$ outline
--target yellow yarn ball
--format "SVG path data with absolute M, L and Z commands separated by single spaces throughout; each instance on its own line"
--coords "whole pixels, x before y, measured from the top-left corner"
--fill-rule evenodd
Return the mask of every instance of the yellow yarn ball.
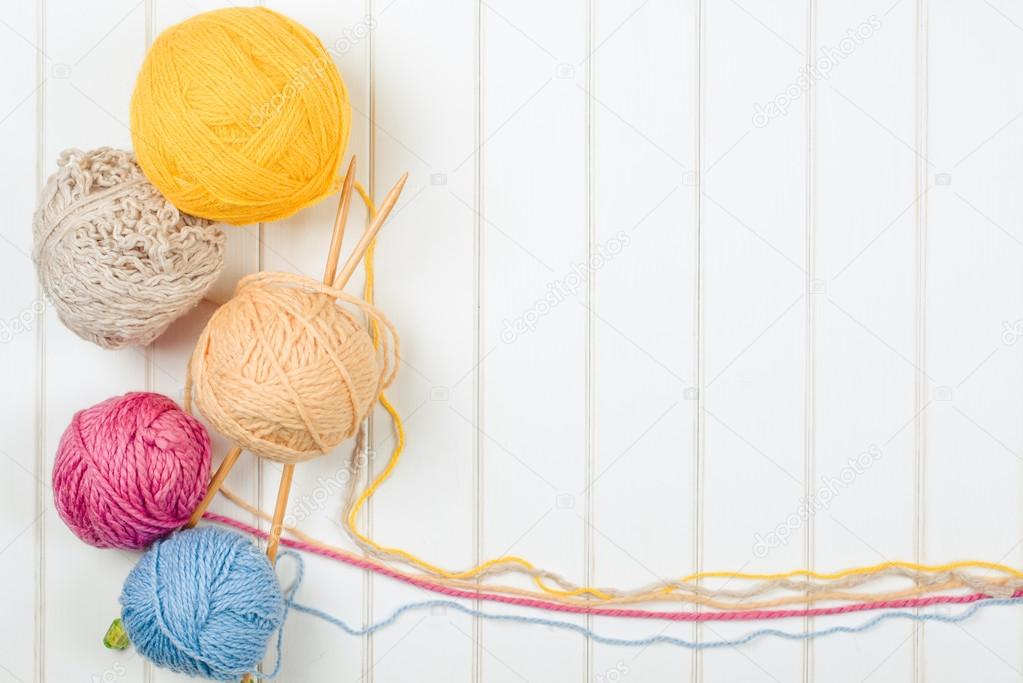
M 301 276 L 266 272 L 247 276 L 239 282 L 234 297 L 215 312 L 200 337 L 190 360 L 186 382 L 186 409 L 192 398 L 213 427 L 237 444 L 261 456 L 285 463 L 297 463 L 322 455 L 353 435 L 383 388 L 394 378 L 397 354 L 397 338 L 391 325 L 375 308 L 337 290 Z M 339 301 L 350 304 L 374 321 L 381 333 L 382 364 L 367 329 L 354 314 L 339 305 Z
M 282 219 L 335 191 L 339 167 L 350 131 L 351 113 L 346 88 L 328 53 L 315 35 L 297 22 L 263 7 L 222 9 L 200 14 L 165 30 L 154 42 L 143 63 L 131 101 L 131 131 L 137 159 L 148 179 L 179 209 L 196 216 L 237 225 Z

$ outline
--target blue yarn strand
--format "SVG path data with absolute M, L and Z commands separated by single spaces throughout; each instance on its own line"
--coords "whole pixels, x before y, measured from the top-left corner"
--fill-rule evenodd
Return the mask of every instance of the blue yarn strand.
M 1016 605 L 1023 602 L 1023 597 L 982 599 L 958 614 L 920 613 L 912 611 L 893 611 L 882 613 L 857 626 L 835 626 L 822 629 L 794 633 L 772 628 L 758 629 L 738 638 L 695 642 L 664 635 L 633 639 L 603 636 L 588 628 L 569 622 L 537 617 L 492 613 L 470 608 L 450 600 L 430 600 L 406 604 L 398 608 L 387 618 L 363 628 L 356 628 L 322 610 L 295 602 L 294 597 L 301 582 L 304 571 L 302 559 L 294 551 L 285 551 L 280 555 L 295 557 L 298 567 L 296 579 L 285 592 L 286 608 L 307 614 L 335 626 L 347 634 L 356 637 L 369 635 L 395 624 L 403 616 L 409 613 L 442 608 L 490 621 L 526 624 L 573 632 L 591 639 L 598 644 L 629 647 L 646 647 L 658 644 L 664 644 L 691 650 L 705 650 L 738 647 L 765 637 L 774 637 L 791 641 L 802 641 L 842 634 L 856 634 L 870 630 L 887 621 L 933 622 L 951 624 L 963 623 L 985 607 Z M 282 638 L 278 633 L 277 647 L 278 669 L 281 654 Z
M 692 650 L 729 648 L 744 645 L 761 638 L 771 636 L 787 640 L 800 641 L 840 634 L 852 634 L 864 632 L 890 620 L 928 621 L 952 624 L 963 622 L 985 607 L 1023 603 L 1023 598 L 980 600 L 963 612 L 955 615 L 932 613 L 915 614 L 909 611 L 883 613 L 858 626 L 837 626 L 813 631 L 793 633 L 771 628 L 756 630 L 740 638 L 712 641 L 694 642 L 663 635 L 637 639 L 627 639 L 602 636 L 587 628 L 573 623 L 542 618 L 481 612 L 448 600 L 433 600 L 403 605 L 385 619 L 362 629 L 353 628 L 341 620 L 319 609 L 296 603 L 290 603 L 290 607 L 297 611 L 311 615 L 335 626 L 352 636 L 368 635 L 394 624 L 406 613 L 441 608 L 450 609 L 471 616 L 479 617 L 488 621 L 520 623 L 541 626 L 578 633 L 600 644 L 630 647 L 645 647 L 657 644 L 665 644 Z

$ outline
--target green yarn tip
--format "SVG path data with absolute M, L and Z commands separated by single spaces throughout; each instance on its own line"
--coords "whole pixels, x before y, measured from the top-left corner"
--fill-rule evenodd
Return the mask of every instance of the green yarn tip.
M 103 639 L 104 646 L 109 649 L 122 650 L 128 648 L 130 644 L 130 640 L 126 631 L 120 618 L 116 618 L 109 627 Z

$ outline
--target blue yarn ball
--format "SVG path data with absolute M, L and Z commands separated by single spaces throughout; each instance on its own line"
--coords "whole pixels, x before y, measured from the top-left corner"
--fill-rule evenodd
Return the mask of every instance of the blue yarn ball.
M 217 680 L 239 680 L 243 674 L 254 671 L 263 657 L 270 636 L 281 626 L 285 611 L 285 602 L 279 582 L 266 556 L 247 538 L 237 533 L 216 527 L 203 527 L 180 532 L 153 545 L 127 577 L 120 598 L 123 624 L 133 645 L 145 657 L 157 665 L 181 673 Z

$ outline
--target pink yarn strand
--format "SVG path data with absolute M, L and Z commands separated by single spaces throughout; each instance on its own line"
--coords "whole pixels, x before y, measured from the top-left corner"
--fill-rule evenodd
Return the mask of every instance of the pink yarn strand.
M 421 578 L 407 576 L 382 565 L 363 558 L 314 545 L 306 542 L 285 538 L 280 541 L 288 547 L 333 559 L 358 568 L 372 571 L 379 574 L 429 591 L 456 598 L 496 602 L 548 611 L 636 619 L 648 619 L 687 622 L 724 621 L 749 621 L 836 615 L 887 609 L 923 607 L 948 604 L 963 605 L 990 598 L 988 594 L 946 595 L 857 603 L 842 606 L 775 610 L 719 611 L 661 611 L 578 606 L 519 597 L 453 588 Z M 223 515 L 207 512 L 204 518 L 230 526 L 257 537 L 267 539 L 267 533 Z M 1023 589 L 1013 593 L 1012 597 L 1023 597 Z

